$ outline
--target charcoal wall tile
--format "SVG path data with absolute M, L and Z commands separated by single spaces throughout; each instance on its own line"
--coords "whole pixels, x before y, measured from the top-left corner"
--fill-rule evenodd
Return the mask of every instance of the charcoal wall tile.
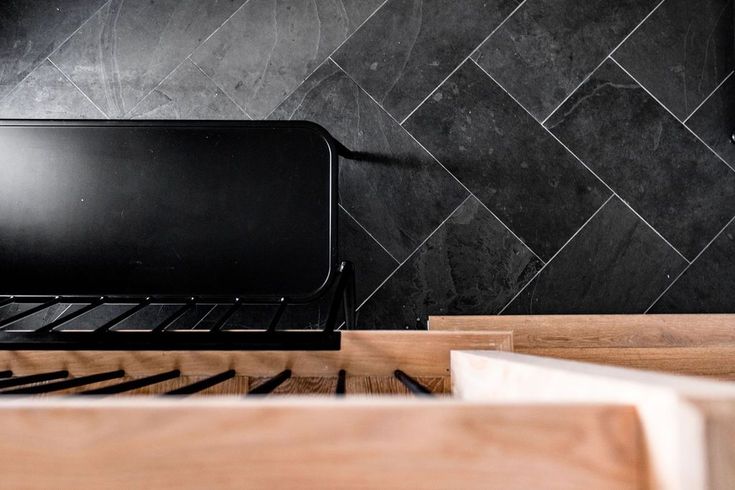
M 727 161 L 731 166 L 735 168 L 735 145 L 730 137 L 735 131 L 735 75 L 731 75 L 711 96 L 686 122 L 687 126 L 691 129 L 721 157 Z
M 344 1 L 334 0 L 319 0 L 311 2 L 300 0 L 251 0 L 239 11 L 213 36 L 197 50 L 193 57 L 194 61 L 255 119 L 264 118 L 281 102 L 343 42 L 379 5 L 381 0 Z
M 335 53 L 335 61 L 384 107 L 388 112 L 401 121 L 507 17 L 517 4 L 516 0 L 442 0 L 422 1 L 390 0 Z
M 642 313 L 656 297 L 686 266 L 686 262 L 629 209 L 623 202 L 613 197 L 572 240 L 539 274 L 507 308 L 503 314 L 612 313 Z
M 547 127 L 656 229 L 691 261 L 735 213 L 735 174 L 613 62 L 607 61 L 547 122 Z
M 121 117 L 125 115 L 242 4 L 244 0 L 163 0 L 156 2 L 144 0 L 113 0 L 103 8 L 50 58 L 110 117 Z
M 735 62 L 733 54 L 733 0 L 667 0 L 651 16 L 612 56 L 670 110 L 681 119 L 685 119 L 714 89 L 732 69 Z
M 735 253 L 735 224 L 730 224 L 723 232 L 665 293 L 650 310 L 651 313 L 730 313 L 735 311 Z
M 544 259 L 549 259 L 612 193 L 473 62 L 469 60 L 443 84 L 406 122 L 404 126 L 535 252 Z
M 0 118 L 59 119 L 105 118 L 103 114 L 52 64 L 47 60 L 40 65 L 10 93 L 0 103 Z
M 474 198 L 470 196 L 427 241 L 359 310 L 358 328 L 425 328 L 428 315 L 475 314 L 495 314 L 530 280 L 542 264 L 537 258 Z
M 191 61 L 187 60 L 170 75 L 152 92 L 143 99 L 128 116 L 133 118 L 152 119 L 249 119 L 245 113 L 210 79 L 195 66 Z
M 105 0 L 48 0 L 18 1 L 5 0 L 0 3 L 0 99 L 7 94 L 26 76 L 34 69 L 97 10 L 103 5 Z
M 526 108 L 539 120 L 545 119 L 610 53 L 651 11 L 660 0 L 589 0 L 582 2 L 570 0 L 536 0 L 527 2 L 485 42 L 475 55 L 475 59 L 486 70 Z
M 361 152 L 364 156 L 359 160 L 340 160 L 340 201 L 343 207 L 373 235 L 391 254 L 396 260 L 402 261 L 457 207 L 469 193 L 438 164 L 387 114 L 338 67 L 328 60 L 302 86 L 274 111 L 271 117 L 275 119 L 307 119 L 321 124 L 351 150 Z

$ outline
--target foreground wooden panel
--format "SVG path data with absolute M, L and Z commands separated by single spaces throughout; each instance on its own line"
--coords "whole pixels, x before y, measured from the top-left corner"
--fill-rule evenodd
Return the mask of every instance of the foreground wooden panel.
M 512 350 L 512 335 L 507 332 L 437 332 L 415 331 L 347 331 L 342 333 L 342 349 L 338 351 L 281 351 L 235 352 L 222 351 L 148 352 L 114 351 L 107 352 L 89 351 L 0 351 L 0 369 L 11 369 L 17 375 L 30 374 L 67 368 L 75 376 L 123 368 L 130 376 L 142 376 L 177 368 L 188 376 L 202 376 L 232 369 L 251 377 L 269 377 L 287 368 L 293 371 L 294 376 L 335 376 L 340 369 L 345 369 L 350 375 L 392 376 L 394 369 L 401 369 L 415 376 L 442 377 L 449 375 L 450 351 L 459 349 L 500 350 Z
M 519 316 L 439 316 L 430 318 L 430 328 L 434 331 L 512 331 L 514 351 L 534 355 L 664 371 L 682 374 L 708 376 L 735 381 L 735 314 L 678 314 L 673 315 L 541 315 Z
M 639 410 L 645 439 L 647 459 L 650 465 L 649 484 L 654 489 L 701 490 L 712 488 L 735 488 L 733 469 L 735 465 L 735 384 L 621 368 L 502 352 L 452 352 L 452 373 L 453 393 L 457 398 L 476 402 L 486 400 L 517 403 L 541 402 L 574 403 L 586 402 L 634 404 Z
M 641 489 L 642 476 L 641 441 L 635 410 L 629 407 L 604 405 L 566 406 L 511 406 L 431 400 L 379 401 L 325 401 L 301 400 L 297 402 L 247 401 L 230 399 L 138 400 L 128 398 L 103 400 L 21 400 L 0 404 L 0 469 L 4 488 L 26 488 L 365 488 L 592 489 Z

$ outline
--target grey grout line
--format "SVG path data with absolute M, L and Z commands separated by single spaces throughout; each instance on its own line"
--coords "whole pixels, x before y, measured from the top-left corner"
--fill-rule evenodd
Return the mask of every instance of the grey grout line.
M 74 88 L 96 108 L 105 119 L 110 119 L 106 112 L 101 109 L 72 79 L 59 67 L 49 58 L 45 58 L 68 82 L 72 84 Z
M 190 57 L 187 57 L 188 61 L 209 80 L 224 94 L 226 98 L 232 102 L 242 113 L 250 119 L 253 119 L 245 109 L 224 90 L 214 79 L 210 76 Z
M 384 0 L 366 19 L 333 50 L 331 52 L 327 57 L 305 76 L 303 80 L 280 101 L 263 119 L 268 119 L 279 106 L 299 89 L 307 79 L 311 76 L 328 60 L 332 60 L 332 56 L 354 35 L 388 2 L 388 0 Z
M 661 0 L 636 26 L 633 30 L 626 35 L 604 59 L 586 76 L 584 78 L 562 101 L 547 117 L 540 121 L 543 126 L 549 119 L 559 108 L 563 106 L 566 101 L 585 83 L 586 83 L 593 74 L 604 64 L 606 60 L 626 42 L 630 36 L 635 33 L 638 29 L 666 0 Z
M 467 57 L 462 60 L 432 91 L 406 116 L 403 119 L 400 123 L 402 126 L 408 119 L 416 111 L 441 87 L 454 73 L 458 71 L 461 66 L 474 55 L 491 36 L 525 4 L 527 0 L 524 0 L 504 19 L 469 53 Z
M 370 300 L 408 261 L 431 239 L 438 230 L 442 228 L 447 221 L 454 216 L 459 209 L 470 199 L 474 197 L 469 195 L 431 232 L 403 261 L 401 261 L 398 265 L 374 290 L 374 291 L 364 299 L 356 309 L 356 312 L 358 310 Z
M 633 80 L 650 96 L 673 117 L 678 122 L 702 144 L 731 170 L 735 173 L 735 169 L 723 158 L 714 150 L 709 145 L 674 114 L 640 82 L 618 62 L 611 56 L 607 57 L 616 64 L 621 69 Z
M 646 220 L 631 206 L 609 185 L 598 175 L 583 161 L 563 142 L 545 126 L 541 124 L 544 129 L 550 135 L 576 159 L 604 185 L 606 186 L 613 196 L 617 196 L 630 210 L 648 226 L 669 246 L 689 264 L 689 260 L 675 247 L 655 228 Z M 516 99 L 488 73 L 478 64 L 476 65 L 494 82 L 504 91 L 520 106 L 525 109 L 521 103 Z M 530 116 L 531 114 L 527 109 L 526 111 Z
M 552 263 L 555 258 L 562 252 L 587 225 L 616 195 L 611 195 L 575 232 L 561 247 L 537 272 L 506 304 L 496 315 L 501 315 L 508 307 L 526 288 L 530 286 L 547 266 Z
M 686 265 L 683 269 L 672 281 L 663 291 L 662 293 L 657 296 L 651 304 L 643 313 L 648 313 L 653 306 L 658 302 L 679 279 L 694 263 L 711 245 L 735 220 L 735 215 L 725 225 L 707 244 L 694 258 L 690 263 Z
M 543 259 L 531 249 L 529 245 L 522 240 L 499 218 L 459 179 L 437 158 L 419 141 L 415 138 L 411 132 L 407 130 L 388 112 L 368 92 L 364 91 L 356 81 L 338 64 L 330 57 L 329 59 L 351 80 L 386 114 L 397 124 L 401 127 L 405 133 L 445 171 L 449 175 L 458 183 L 473 197 L 488 211 L 525 247 L 539 260 L 543 263 Z
M 76 29 L 53 49 L 50 53 L 32 69 L 5 95 L 0 98 L 0 104 L 12 93 L 43 64 L 44 59 L 49 59 L 53 55 L 65 44 L 105 7 L 110 4 L 112 0 L 109 0 L 104 3 L 96 10 Z
M 733 69 L 711 92 L 682 122 L 686 124 L 688 121 L 720 88 L 735 72 Z
M 376 243 L 394 260 L 396 264 L 400 264 L 400 261 L 395 258 L 391 252 L 384 247 L 356 218 L 343 207 L 341 203 L 337 204 L 341 210 L 351 219 Z
M 156 86 L 148 92 L 135 104 L 130 109 L 125 112 L 124 117 L 128 118 L 141 103 L 145 99 L 161 86 L 164 82 L 167 79 L 191 57 L 197 49 L 198 49 L 203 45 L 223 27 L 233 17 L 248 4 L 250 0 L 246 0 L 215 29 L 204 39 L 191 50 L 188 55 L 184 57 L 182 61 L 175 66 L 167 75 L 162 78 Z

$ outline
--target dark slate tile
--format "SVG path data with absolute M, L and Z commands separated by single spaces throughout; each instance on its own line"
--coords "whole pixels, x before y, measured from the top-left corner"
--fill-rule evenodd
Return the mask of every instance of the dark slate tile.
M 735 174 L 621 69 L 611 61 L 607 61 L 590 78 L 547 122 L 548 127 L 623 199 L 691 261 L 735 213 Z
M 359 311 L 358 328 L 425 328 L 429 315 L 477 314 L 496 314 L 533 276 L 542 264 L 537 258 L 474 198 L 470 196 L 447 221 L 365 304 Z
M 31 72 L 98 9 L 104 4 L 105 0 L 53 0 L 11 1 L 7 0 L 0 2 L 0 99 L 7 94 L 26 76 Z
M 735 254 L 735 223 L 728 226 L 723 232 L 665 293 L 649 311 L 652 313 L 735 313 Z
M 687 126 L 691 129 L 721 157 L 735 168 L 735 145 L 731 139 L 731 135 L 735 130 L 735 75 L 731 75 L 711 96 L 686 122 Z
M 733 0 L 667 0 L 651 16 L 614 54 L 614 58 L 669 109 L 682 120 L 689 116 L 695 109 L 730 72 L 735 64 L 733 53 Z
M 303 85 L 273 112 L 271 119 L 307 119 L 321 124 L 350 149 L 364 153 L 361 161 L 340 159 L 340 199 L 342 206 L 384 246 L 396 260 L 402 261 L 467 197 L 467 191 L 429 155 L 387 114 L 343 72 L 328 60 Z
M 129 114 L 131 118 L 152 119 L 248 119 L 247 115 L 210 79 L 195 66 L 191 61 L 187 60 L 170 75 L 152 92 L 143 99 Z
M 483 44 L 474 56 L 480 65 L 486 70 L 526 108 L 539 120 L 545 119 L 610 53 L 645 17 L 658 4 L 660 0 L 589 0 L 582 2 L 567 0 L 537 0 L 527 2 Z
M 6 328 L 10 330 L 35 330 L 56 320 L 63 315 L 68 315 L 84 307 L 86 304 L 78 304 L 62 303 L 47 308 L 39 312 L 13 323 Z M 32 306 L 38 305 L 40 303 L 34 303 Z M 29 305 L 23 305 L 24 308 Z
M 123 117 L 167 75 L 178 65 L 205 39 L 212 33 L 242 4 L 244 0 L 163 0 L 155 2 L 147 0 L 112 0 L 103 8 L 50 58 L 110 117 Z
M 508 95 L 472 62 L 468 61 L 443 84 L 403 125 L 541 258 L 548 260 L 610 196 L 611 192 Z
M 256 0 L 249 2 L 228 21 L 222 28 L 194 53 L 193 60 L 254 118 L 264 118 L 309 76 L 378 6 L 381 0 L 355 0 L 347 1 L 321 0 L 309 2 L 301 0 Z
M 601 210 L 510 304 L 503 314 L 523 314 L 642 313 L 665 287 L 671 282 L 687 263 L 621 201 L 614 196 Z
M 386 109 L 400 122 L 507 17 L 517 5 L 516 0 L 442 0 L 422 1 L 388 0 L 373 17 L 338 50 L 334 57 L 335 61 Z
M 105 116 L 52 64 L 47 59 L 0 102 L 0 118 L 63 119 L 104 118 Z
M 78 317 L 65 324 L 58 329 L 63 330 L 93 330 L 112 320 L 136 305 L 130 304 L 105 304 Z

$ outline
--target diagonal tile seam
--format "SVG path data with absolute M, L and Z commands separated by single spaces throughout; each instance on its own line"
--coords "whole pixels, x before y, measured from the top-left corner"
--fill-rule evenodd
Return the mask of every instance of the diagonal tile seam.
M 681 123 L 686 124 L 691 117 L 714 95 L 714 93 L 718 91 L 733 74 L 735 70 L 732 70 L 707 96 Z
M 487 40 L 491 38 L 499 28 L 503 26 L 526 2 L 528 0 L 524 0 L 515 7 L 507 16 L 466 56 L 431 92 L 406 116 L 403 119 L 400 123 L 402 125 L 435 93 L 438 89 L 474 55 Z
M 51 51 L 45 58 L 41 60 L 28 72 L 10 91 L 0 98 L 0 104 L 12 93 L 41 66 L 47 58 L 50 62 L 50 57 L 54 54 L 65 44 L 104 8 L 113 1 L 109 0 L 104 3 L 97 9 L 83 22 L 68 36 Z
M 566 103 L 568 99 L 572 97 L 582 85 L 587 82 L 592 75 L 604 64 L 608 57 L 612 56 L 649 18 L 666 0 L 662 0 L 627 34 L 596 67 L 587 74 L 584 78 L 557 106 L 547 117 L 540 121 L 542 125 L 545 125 L 546 123 L 557 111 L 561 107 Z
M 622 70 L 633 80 L 651 97 L 673 117 L 678 122 L 702 144 L 721 161 L 732 171 L 735 172 L 735 169 L 698 135 L 688 126 L 672 112 L 655 96 L 642 84 L 626 69 L 616 60 L 611 55 L 607 57 Z
M 611 200 L 616 196 L 613 194 L 600 206 L 562 246 L 534 275 L 506 304 L 496 315 L 501 315 L 514 300 L 537 278 L 548 265 L 552 263 L 555 258 L 565 249 L 567 245 L 573 241 L 574 239 Z
M 345 70 L 330 57 L 329 60 L 333 62 L 347 77 L 355 83 L 360 90 L 364 93 L 387 115 L 397 124 L 401 127 L 405 133 L 449 175 L 459 184 L 463 187 L 463 188 L 470 196 L 475 198 L 485 210 L 489 212 L 494 218 L 498 220 L 507 231 L 520 242 L 540 261 L 544 264 L 544 260 L 523 240 L 503 221 L 478 198 L 461 180 L 445 167 L 443 163 L 436 157 L 419 141 L 390 114 L 384 109 L 382 105 L 363 89 L 359 85 Z
M 89 97 L 87 95 L 68 75 L 57 65 L 49 58 L 46 58 L 51 65 L 75 88 L 78 92 L 94 106 L 105 119 L 109 119 L 109 116 Z
M 356 27 L 354 31 L 350 34 L 333 50 L 330 53 L 325 60 L 320 63 L 304 77 L 302 81 L 291 91 L 284 97 L 282 101 L 273 108 L 263 119 L 269 119 L 282 102 L 286 100 L 297 91 L 308 78 L 315 73 L 318 68 L 329 58 L 331 61 L 333 55 L 375 15 L 380 10 L 384 7 L 388 0 L 384 0 L 367 18 Z
M 358 311 L 399 271 L 434 235 L 437 232 L 444 226 L 446 222 L 454 216 L 457 212 L 469 199 L 473 198 L 477 200 L 474 196 L 468 195 L 424 240 L 384 279 L 362 303 L 355 309 Z M 341 328 L 342 324 L 338 329 Z
M 570 154 L 604 185 L 608 188 L 612 195 L 617 197 L 641 220 L 660 238 L 671 248 L 688 263 L 691 262 L 679 250 L 654 227 L 609 185 L 581 159 L 563 142 L 544 125 L 539 123 L 543 129 L 563 147 Z M 532 116 L 530 112 L 511 94 L 496 80 L 476 62 L 475 63 L 483 72 L 523 109 Z
M 248 4 L 250 0 L 243 0 L 245 1 L 216 28 L 198 44 L 166 75 L 148 92 L 142 97 L 126 112 L 124 117 L 128 118 L 141 103 L 145 99 L 159 88 L 164 82 L 168 78 L 189 59 L 194 52 L 205 43 L 223 27 L 234 16 Z
M 214 79 L 210 76 L 190 57 L 187 57 L 188 61 L 203 75 L 219 89 L 225 96 L 229 100 L 246 116 L 250 119 L 253 119 L 246 110 L 227 93 Z
M 735 216 L 733 216 L 725 225 L 705 246 L 690 263 L 686 265 L 683 269 L 661 293 L 654 300 L 644 312 L 644 313 L 648 313 L 649 311 L 666 293 L 684 274 L 714 242 L 735 220 Z
M 340 204 L 338 204 L 339 208 L 351 219 L 384 251 L 387 253 L 396 264 L 400 264 L 400 261 L 395 258 L 368 230 L 352 215 Z

